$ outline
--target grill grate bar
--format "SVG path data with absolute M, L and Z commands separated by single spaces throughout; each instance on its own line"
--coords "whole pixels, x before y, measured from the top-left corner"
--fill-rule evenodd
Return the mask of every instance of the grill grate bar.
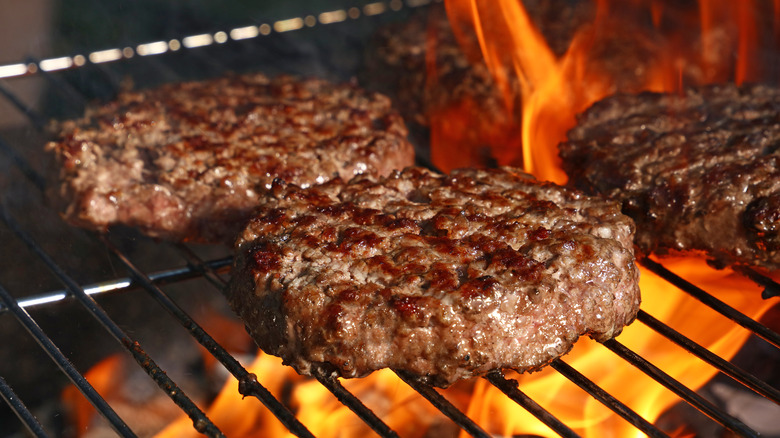
M 668 437 L 668 435 L 646 420 L 582 374 L 572 367 L 558 358 L 551 363 L 551 367 L 560 373 L 614 412 L 616 413 L 650 437 Z
M 4 222 L 47 266 L 65 285 L 69 291 L 109 333 L 129 351 L 135 360 L 167 395 L 180 407 L 187 412 L 199 432 L 215 437 L 225 436 L 205 415 L 165 372 L 145 353 L 138 342 L 131 339 L 110 317 L 97 303 L 91 296 L 87 295 L 73 279 L 69 277 L 39 245 L 27 234 L 19 226 L 7 213 L 4 209 L 0 209 Z M 18 303 L 13 302 L 14 306 L 18 307 Z
M 187 246 L 181 243 L 178 243 L 174 245 L 190 266 L 190 268 L 198 272 L 202 275 L 224 295 L 227 284 L 227 281 L 220 277 L 213 267 L 199 257 Z M 228 266 L 232 266 L 233 256 L 227 258 L 229 261 Z
M 763 299 L 768 299 L 774 297 L 780 296 L 780 284 L 768 277 L 759 273 L 752 269 L 745 267 L 735 267 L 734 269 L 749 278 L 756 283 L 764 287 L 765 288 L 761 295 Z
M 144 289 L 188 330 L 192 336 L 214 356 L 239 382 L 239 392 L 245 396 L 252 396 L 260 400 L 291 432 L 300 437 L 313 437 L 310 431 L 281 403 L 264 387 L 257 380 L 256 376 L 250 373 L 230 354 L 207 333 L 185 312 L 177 305 L 157 286 L 153 283 L 149 277 L 138 269 L 105 235 L 101 235 L 101 239 L 106 246 L 125 266 L 130 272 L 132 277 L 142 285 Z
M 355 396 L 351 393 L 336 379 L 329 376 L 324 370 L 315 367 L 313 370 L 313 376 L 343 404 L 348 407 L 378 434 L 383 437 L 398 437 L 397 433 L 388 426 L 371 410 L 367 407 Z M 175 244 L 176 247 L 193 267 L 202 271 L 205 277 L 223 293 L 227 282 L 206 266 L 202 260 L 189 248 L 183 244 Z
M 529 412 L 562 437 L 569 438 L 575 438 L 580 436 L 547 410 L 542 407 L 532 399 L 519 389 L 519 385 L 517 381 L 513 379 L 506 379 L 500 371 L 494 371 L 487 374 L 485 378 L 508 397 Z
M 18 397 L 13 390 L 0 375 L 0 394 L 17 416 L 25 425 L 30 433 L 36 437 L 48 437 L 42 426 L 21 400 Z
M 11 312 L 55 363 L 88 400 L 104 417 L 119 435 L 125 437 L 135 437 L 134 433 L 86 379 L 65 356 L 28 313 L 18 305 L 6 289 L 0 286 L 0 300 L 4 302 Z
M 88 102 L 84 95 L 68 82 L 61 77 L 43 69 L 39 69 L 37 73 L 41 75 L 55 87 L 59 92 L 63 94 L 64 99 L 59 100 L 73 107 L 73 109 L 81 111 L 82 113 Z M 33 63 L 40 66 L 40 59 L 30 57 L 27 60 L 28 63 Z
M 39 114 L 32 110 L 25 104 L 0 81 L 0 93 L 7 98 L 9 102 L 24 114 L 39 131 L 42 131 L 46 125 L 45 119 L 39 115 Z
M 88 295 L 97 295 L 110 292 L 117 292 L 125 290 L 130 290 L 138 288 L 138 284 L 133 282 L 130 278 L 125 277 L 108 281 L 81 286 L 80 287 Z M 191 268 L 176 268 L 157 272 L 149 275 L 150 279 L 156 284 L 160 285 L 173 283 L 199 277 L 201 273 Z M 42 294 L 34 295 L 28 298 L 17 300 L 17 303 L 23 308 L 30 308 L 63 300 L 69 296 L 67 290 L 54 290 Z M 229 266 L 232 261 L 232 256 L 203 262 L 205 267 L 213 271 Z M 3 303 L 0 303 L 0 315 L 8 310 Z
M 662 265 L 648 258 L 644 258 L 639 262 L 644 266 L 678 288 L 694 297 L 706 305 L 730 319 L 741 326 L 751 331 L 776 347 L 780 349 L 780 334 L 773 331 L 764 325 L 738 311 L 732 307 L 670 271 Z
M 759 394 L 779 404 L 780 404 L 780 391 L 749 373 L 744 371 L 718 356 L 640 309 L 637 319 L 655 331 L 724 373 Z
M 415 376 L 407 372 L 399 370 L 394 370 L 398 376 L 443 413 L 469 434 L 475 437 L 482 438 L 492 438 L 489 434 L 461 411 L 454 406 L 431 386 L 422 382 Z
M 667 374 L 613 338 L 601 344 L 676 394 L 688 403 L 729 430 L 745 437 L 759 437 L 758 433 L 747 426 L 739 420 L 731 416 L 719 409 L 707 400 Z
M 329 376 L 327 372 L 320 367 L 313 367 L 312 372 L 313 376 L 335 396 L 340 402 L 348 407 L 381 437 L 397 438 L 398 434 L 394 431 L 376 415 L 373 411 L 368 408 L 355 396 L 351 393 L 335 378 Z
M 39 174 L 36 170 L 34 170 L 28 161 L 17 152 L 0 137 L 0 150 L 9 157 L 23 174 L 27 178 L 34 184 L 39 191 L 44 192 L 46 188 L 45 178 Z

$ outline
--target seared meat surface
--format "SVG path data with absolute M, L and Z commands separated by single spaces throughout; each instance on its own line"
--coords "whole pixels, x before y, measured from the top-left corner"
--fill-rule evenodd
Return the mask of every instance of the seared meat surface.
M 568 141 L 559 146 L 564 168 L 573 185 L 591 194 L 602 194 L 623 204 L 623 211 L 637 221 L 637 245 L 645 253 L 703 252 L 718 265 L 748 265 L 771 271 L 780 268 L 780 90 L 768 86 L 723 84 L 685 90 L 684 95 L 647 93 L 632 95 L 616 95 L 597 103 L 579 117 L 578 125 L 570 131 Z
M 286 77 L 269 78 L 261 74 L 227 76 L 205 81 L 168 84 L 156 89 L 122 93 L 111 103 L 90 108 L 82 119 L 61 122 L 57 138 L 47 146 L 56 154 L 60 168 L 60 191 L 54 196 L 63 203 L 64 216 L 70 223 L 101 230 L 116 223 L 137 227 L 150 236 L 174 240 L 190 240 L 210 242 L 232 241 L 255 207 L 261 203 L 275 177 L 304 187 L 335 177 L 347 178 L 364 173 L 384 174 L 413 164 L 414 154 L 405 125 L 386 97 L 363 91 L 352 84 L 336 85 L 323 80 Z
M 300 373 L 309 374 L 313 366 L 323 366 L 342 377 L 360 377 L 380 368 L 404 369 L 440 386 L 502 368 L 533 372 L 569 351 L 579 336 L 588 335 L 600 341 L 615 336 L 634 319 L 641 303 L 633 251 L 633 222 L 619 212 L 619 205 L 535 179 L 513 168 L 486 170 L 461 169 L 444 176 L 414 166 L 380 179 L 361 175 L 348 182 L 335 180 L 305 189 L 277 183 L 272 190 L 276 199 L 265 204 L 237 240 L 237 256 L 229 289 L 229 301 L 259 346 L 268 353 L 280 356 Z

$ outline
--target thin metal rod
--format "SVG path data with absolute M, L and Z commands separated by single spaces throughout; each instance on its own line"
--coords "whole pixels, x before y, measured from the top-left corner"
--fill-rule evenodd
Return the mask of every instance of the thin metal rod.
M 394 431 L 385 423 L 371 410 L 367 407 L 356 397 L 351 393 L 335 378 L 330 376 L 320 367 L 313 367 L 312 372 L 313 376 L 335 396 L 343 404 L 348 407 L 381 437 L 397 438 L 398 434 Z
M 739 420 L 727 414 L 698 394 L 688 388 L 637 354 L 614 339 L 612 339 L 601 344 L 676 394 L 688 403 L 729 430 L 745 437 L 759 437 L 758 433 L 747 426 Z
M 67 289 L 113 337 L 129 351 L 135 360 L 155 382 L 192 420 L 197 431 L 212 437 L 223 437 L 224 435 L 173 380 L 148 356 L 137 341 L 130 338 L 105 312 L 94 300 L 81 289 L 79 285 L 60 268 L 54 261 L 8 214 L 5 208 L 0 208 L 2 219 L 6 224 L 47 266 L 63 283 Z
M 380 436 L 385 437 L 398 437 L 397 433 L 391 429 L 372 411 L 368 408 L 356 397 L 345 388 L 341 384 L 337 379 L 331 377 L 319 367 L 313 367 L 313 376 L 343 404 L 349 408 Z M 176 248 L 180 251 L 192 268 L 201 270 L 203 274 L 220 292 L 224 293 L 227 282 L 215 272 L 206 266 L 203 262 L 190 248 L 183 244 L 175 244 Z
M 141 287 L 128 277 L 124 277 L 103 282 L 80 286 L 87 295 L 98 295 L 111 292 L 120 292 L 137 289 Z M 185 267 L 156 272 L 148 275 L 155 284 L 161 285 L 174 283 L 198 277 L 202 275 L 199 271 L 191 267 Z M 64 300 L 70 295 L 67 290 L 62 289 L 31 296 L 27 298 L 16 300 L 20 307 L 27 309 Z M 213 271 L 222 269 L 232 264 L 232 256 L 203 262 L 205 267 Z M 0 314 L 7 311 L 6 307 L 0 302 Z
M 648 258 L 644 258 L 639 262 L 644 266 L 677 287 L 741 326 L 751 331 L 776 347 L 780 349 L 780 335 L 767 327 L 738 311 L 710 294 L 687 281 L 670 271 L 660 264 Z
M 780 284 L 768 277 L 747 267 L 738 266 L 733 268 L 734 270 L 746 276 L 756 283 L 764 287 L 761 297 L 764 299 L 768 299 L 774 297 L 780 296 Z
M 142 285 L 145 290 L 175 318 L 179 321 L 181 325 L 225 367 L 239 381 L 239 392 L 245 396 L 252 396 L 260 400 L 292 433 L 300 437 L 313 437 L 312 433 L 278 400 L 264 387 L 257 380 L 256 375 L 250 373 L 229 353 L 207 333 L 185 312 L 175 303 L 122 253 L 105 235 L 100 235 L 101 239 L 106 246 L 126 267 L 135 281 Z
M 462 412 L 454 406 L 445 398 L 429 385 L 421 382 L 417 377 L 407 372 L 395 369 L 395 373 L 405 382 L 424 397 L 445 415 L 452 420 L 465 431 L 474 437 L 487 438 L 492 437 L 488 433 Z
M 60 75 L 41 69 L 36 72 L 52 84 L 52 89 L 62 94 L 64 98 L 60 100 L 65 102 L 66 104 L 71 105 L 76 109 L 83 111 L 88 102 L 83 93 L 77 90 L 67 81 L 63 79 Z M 32 57 L 28 57 L 27 62 L 30 63 L 40 64 L 40 59 Z M 79 68 L 77 65 L 70 68 Z
M 26 178 L 29 180 L 43 193 L 46 189 L 46 183 L 45 178 L 32 167 L 27 159 L 21 155 L 4 140 L 0 136 L 0 150 L 7 155 L 15 164 Z
M 134 433 L 86 379 L 74 366 L 45 333 L 30 315 L 18 305 L 10 294 L 4 287 L 0 286 L 0 298 L 10 311 L 55 363 L 96 409 L 100 412 L 118 434 L 124 437 L 135 437 Z
M 346 389 L 337 379 L 330 376 L 320 367 L 313 367 L 312 371 L 312 375 L 342 403 L 349 408 L 380 436 L 394 438 L 399 436 L 371 410 L 367 407 L 355 396 Z M 200 270 L 203 274 L 220 292 L 224 293 L 227 282 L 214 271 L 204 264 L 204 263 L 190 248 L 180 243 L 175 245 L 193 269 Z
M 637 319 L 655 331 L 701 359 L 750 389 L 780 405 L 780 391 L 765 382 L 737 367 L 681 334 L 640 309 Z
M 199 257 L 188 247 L 181 243 L 175 244 L 175 246 L 186 260 L 190 269 L 196 271 L 203 276 L 224 295 L 227 282 L 217 273 L 213 267 L 206 263 Z M 230 259 L 230 264 L 232 264 L 232 256 Z
M 650 437 L 668 437 L 668 435 L 649 422 L 616 398 L 575 369 L 560 359 L 555 359 L 550 366 L 568 379 L 587 392 L 596 399 Z
M 3 398 L 26 427 L 32 436 L 39 437 L 46 437 L 48 436 L 40 423 L 21 400 L 18 397 L 13 390 L 0 375 L 0 395 Z
M 541 406 L 519 389 L 517 380 L 511 379 L 506 379 L 504 375 L 499 371 L 493 371 L 483 377 L 510 398 L 537 418 L 559 435 L 566 438 L 576 438 L 580 436 L 548 411 Z
M 3 81 L 0 81 L 0 94 L 6 97 L 10 103 L 14 106 L 29 119 L 34 126 L 39 130 L 43 130 L 46 125 L 46 121 L 38 114 L 22 101 L 12 92 L 5 86 Z

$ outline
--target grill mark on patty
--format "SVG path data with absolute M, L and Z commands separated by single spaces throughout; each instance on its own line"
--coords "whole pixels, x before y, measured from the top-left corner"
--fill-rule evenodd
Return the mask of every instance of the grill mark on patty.
M 687 89 L 683 95 L 652 93 L 614 95 L 596 103 L 578 118 L 578 125 L 568 133 L 568 141 L 560 144 L 560 155 L 571 184 L 591 194 L 601 194 L 622 203 L 624 213 L 632 217 L 637 225 L 636 244 L 644 254 L 704 253 L 716 266 L 745 265 L 767 271 L 780 270 L 780 234 L 756 232 L 762 220 L 757 215 L 769 218 L 780 205 L 760 200 L 780 196 L 780 91 L 772 86 L 756 84 L 720 84 Z
M 403 121 L 385 96 L 364 91 L 352 84 L 334 84 L 318 79 L 302 79 L 285 76 L 269 78 L 261 74 L 227 76 L 196 82 L 168 84 L 151 90 L 121 92 L 114 101 L 101 106 L 90 106 L 82 118 L 59 123 L 54 140 L 47 145 L 60 163 L 60 191 L 51 193 L 62 206 L 64 218 L 75 225 L 101 230 L 115 224 L 135 226 L 153 237 L 219 243 L 232 240 L 253 212 L 283 181 L 305 187 L 335 177 L 349 178 L 357 174 L 382 174 L 414 164 L 414 153 Z M 120 191 L 124 196 L 111 198 Z
M 343 377 L 359 377 L 383 367 L 408 370 L 441 387 L 495 369 L 537 370 L 567 351 L 578 337 L 587 334 L 602 341 L 619 333 L 635 316 L 639 306 L 638 273 L 634 264 L 631 220 L 620 214 L 618 205 L 538 181 L 514 169 L 462 170 L 440 176 L 424 169 L 410 168 L 381 179 L 361 175 L 347 182 L 335 180 L 304 189 L 289 185 L 277 187 L 273 198 L 248 225 L 236 244 L 237 255 L 228 294 L 233 306 L 260 347 L 268 353 L 278 355 L 302 374 L 309 374 L 312 364 L 326 364 Z M 280 266 L 267 253 L 271 247 L 278 250 Z M 526 213 L 536 205 L 546 205 L 545 212 Z M 258 251 L 264 264 L 257 269 L 253 258 Z M 283 295 L 282 307 L 269 307 Z M 277 322 L 268 325 L 259 315 Z M 268 281 L 246 281 L 260 276 Z

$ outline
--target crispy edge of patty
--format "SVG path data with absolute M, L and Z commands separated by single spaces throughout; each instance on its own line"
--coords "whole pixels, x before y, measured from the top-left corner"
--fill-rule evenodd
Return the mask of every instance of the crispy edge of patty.
M 337 175 L 348 177 L 361 172 L 385 173 L 414 164 L 414 149 L 408 141 L 404 122 L 384 96 L 367 92 L 351 84 L 335 84 L 319 79 L 304 79 L 285 76 L 270 78 L 262 74 L 229 75 L 203 81 L 167 84 L 155 89 L 120 93 L 117 99 L 104 105 L 90 107 L 83 118 L 59 123 L 58 139 L 46 145 L 56 155 L 60 177 L 49 192 L 68 222 L 101 231 L 116 223 L 136 227 L 152 237 L 212 242 L 231 241 L 255 207 L 262 202 L 273 178 L 280 177 L 297 184 L 313 184 Z M 319 112 L 324 105 L 333 121 Z M 273 118 L 268 123 L 264 114 Z
M 601 341 L 615 336 L 636 317 L 640 300 L 632 243 L 633 223 L 619 212 L 617 205 L 531 179 L 511 169 L 488 171 L 465 170 L 439 177 L 423 169 L 411 168 L 376 182 L 359 177 L 347 184 L 337 181 L 304 190 L 279 190 L 279 202 L 253 219 L 237 242 L 237 258 L 229 290 L 231 306 L 243 318 L 249 332 L 265 352 L 277 355 L 302 374 L 310 374 L 312 366 L 322 366 L 343 377 L 359 377 L 384 367 L 407 370 L 440 387 L 502 367 L 532 372 L 569 351 L 578 337 L 587 334 Z M 503 179 L 500 190 L 521 196 L 518 186 L 546 191 L 545 200 L 528 201 L 524 213 L 543 221 L 548 210 L 559 208 L 559 223 L 549 229 L 530 223 L 521 238 L 511 233 L 518 216 L 492 222 L 484 204 L 496 203 L 497 210 L 512 210 L 491 189 L 480 195 L 474 189 L 492 178 Z M 467 217 L 506 233 L 495 237 L 468 231 Z M 464 205 L 435 187 L 439 185 L 458 185 Z M 571 204 L 557 207 L 548 199 L 552 197 Z M 513 240 L 526 242 L 514 249 Z M 434 206 L 441 195 L 439 211 Z M 572 205 L 581 202 L 578 212 Z

